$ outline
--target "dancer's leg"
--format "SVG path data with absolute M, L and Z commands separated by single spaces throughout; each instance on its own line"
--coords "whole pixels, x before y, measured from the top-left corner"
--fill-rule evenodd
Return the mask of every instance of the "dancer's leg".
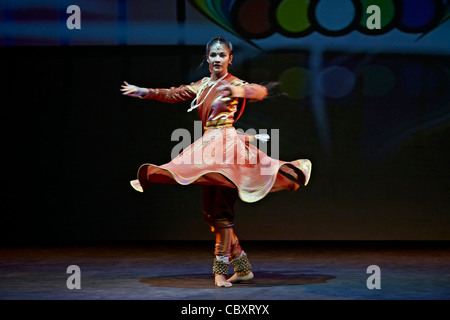
M 214 224 L 216 239 L 215 248 L 214 252 L 215 256 L 213 268 L 213 272 L 215 277 L 215 285 L 222 287 L 228 287 L 232 284 L 225 279 L 228 275 L 230 260 L 231 236 L 232 228 L 227 226 L 228 224 L 226 220 L 222 220 L 218 221 L 216 220 Z
M 241 247 L 237 236 L 234 230 L 232 228 L 231 232 L 231 236 L 230 234 L 231 239 L 230 243 L 231 248 L 230 253 L 230 258 L 233 259 L 237 258 L 241 255 L 243 251 Z
M 237 199 L 237 189 L 218 186 L 205 186 L 202 188 L 203 204 L 203 212 L 206 220 L 211 227 L 211 229 L 216 235 L 216 241 L 214 253 L 215 257 L 213 266 L 213 270 L 215 277 L 215 284 L 218 286 L 231 286 L 231 283 L 226 281 L 226 277 L 228 274 L 228 269 L 230 261 L 236 254 L 240 254 L 241 249 L 232 228 L 234 225 L 234 219 L 235 215 L 234 208 L 234 204 Z

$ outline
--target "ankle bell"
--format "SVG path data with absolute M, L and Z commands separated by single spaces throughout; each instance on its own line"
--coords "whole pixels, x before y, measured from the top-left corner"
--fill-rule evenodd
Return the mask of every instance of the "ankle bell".
M 228 263 L 221 260 L 220 261 L 217 257 L 214 259 L 213 266 L 213 273 L 216 275 L 222 275 L 227 276 L 229 271 L 229 267 L 230 263 L 228 261 Z
M 248 259 L 247 255 L 243 252 L 238 258 L 232 260 L 231 263 L 233 265 L 235 273 L 240 276 L 244 276 L 248 274 L 249 274 L 252 269 L 252 267 Z

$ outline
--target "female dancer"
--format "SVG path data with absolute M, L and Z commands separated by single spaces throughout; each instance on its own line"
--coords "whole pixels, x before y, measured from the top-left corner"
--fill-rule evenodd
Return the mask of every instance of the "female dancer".
M 143 88 L 124 82 L 121 90 L 124 95 L 146 99 L 152 99 L 169 103 L 191 100 L 190 112 L 196 108 L 204 126 L 203 136 L 187 148 L 171 161 L 165 165 L 144 164 L 139 168 L 136 180 L 131 181 L 131 186 L 142 193 L 150 183 L 177 183 L 182 185 L 197 184 L 202 185 L 203 214 L 216 236 L 213 266 L 213 272 L 215 276 L 215 285 L 222 287 L 230 287 L 234 283 L 254 278 L 251 265 L 233 229 L 235 215 L 234 204 L 238 196 L 245 202 L 256 202 L 271 192 L 282 190 L 296 190 L 301 185 L 307 185 L 311 170 L 311 161 L 304 159 L 287 162 L 273 159 L 248 142 L 256 136 L 240 135 L 233 126 L 244 110 L 246 100 L 252 101 L 265 99 L 268 90 L 263 86 L 247 83 L 228 73 L 228 67 L 232 62 L 232 44 L 223 37 L 216 37 L 209 41 L 206 47 L 206 57 L 211 75 L 189 85 L 164 89 L 153 89 Z M 234 268 L 234 275 L 226 280 L 230 263 Z

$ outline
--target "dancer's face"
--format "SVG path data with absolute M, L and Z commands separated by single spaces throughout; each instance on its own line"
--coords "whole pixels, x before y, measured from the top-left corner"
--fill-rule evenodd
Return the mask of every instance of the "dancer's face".
M 231 62 L 233 57 L 230 53 L 230 51 L 227 46 L 219 42 L 215 42 L 211 47 L 208 56 L 208 62 L 210 66 L 210 70 L 215 78 L 220 78 L 228 72 L 228 67 Z

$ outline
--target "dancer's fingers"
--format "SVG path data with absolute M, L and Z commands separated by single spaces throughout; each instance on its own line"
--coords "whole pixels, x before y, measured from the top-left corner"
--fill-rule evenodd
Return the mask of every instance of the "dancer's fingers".
M 132 94 L 138 93 L 136 92 L 138 91 L 134 89 L 130 89 L 130 90 L 124 92 L 123 94 L 127 95 Z

